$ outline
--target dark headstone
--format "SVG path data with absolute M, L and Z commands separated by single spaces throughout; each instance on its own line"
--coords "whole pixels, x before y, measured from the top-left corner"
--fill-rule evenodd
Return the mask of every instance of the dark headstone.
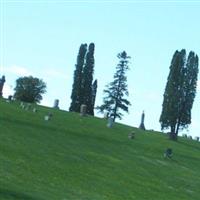
M 53 116 L 54 115 L 50 112 L 49 111 L 48 115 L 51 119 Z
M 53 115 L 50 111 L 48 114 L 44 116 L 44 120 L 47 121 L 49 121 L 52 117 Z
M 188 138 L 192 140 L 192 136 L 188 136 Z
M 54 101 L 54 105 L 53 108 L 59 109 L 59 99 L 55 99 Z
M 13 100 L 13 96 L 11 95 L 9 95 L 7 100 L 9 101 L 7 102 L 11 102 Z
M 187 134 L 182 134 L 182 137 L 187 138 Z
M 167 148 L 164 153 L 164 157 L 167 158 L 172 158 L 173 152 L 172 154 L 172 149 L 171 148 Z
M 175 141 L 177 141 L 177 134 L 172 132 L 168 132 L 167 134 L 169 135 L 169 139 Z
M 139 128 L 143 130 L 145 130 L 144 120 L 145 116 L 144 110 L 141 117 L 141 122 Z
M 135 132 L 133 131 L 129 133 L 128 136 L 129 139 L 134 139 L 135 137 Z

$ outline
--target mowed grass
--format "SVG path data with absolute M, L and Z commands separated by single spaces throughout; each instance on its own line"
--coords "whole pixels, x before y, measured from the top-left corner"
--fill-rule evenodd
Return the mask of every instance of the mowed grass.
M 194 141 L 181 138 L 176 142 L 168 140 L 167 136 L 158 132 L 148 131 L 144 132 L 138 129 L 120 124 L 115 124 L 113 128 L 106 128 L 106 120 L 93 117 L 82 117 L 78 114 L 37 106 L 38 112 L 35 113 L 21 109 L 18 102 L 7 103 L 3 98 L 0 102 L 0 200 L 9 200 L 13 199 L 20 200 L 130 200 L 200 200 L 200 143 Z M 163 158 L 163 152 L 168 147 L 172 148 L 174 153 L 173 160 Z M 53 114 L 51 121 L 44 121 L 44 115 L 51 111 Z M 136 138 L 130 141 L 127 136 L 133 129 L 136 133 Z

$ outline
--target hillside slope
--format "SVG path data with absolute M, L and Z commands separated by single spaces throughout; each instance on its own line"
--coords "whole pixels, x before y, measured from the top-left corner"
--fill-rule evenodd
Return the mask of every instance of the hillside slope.
M 36 113 L 22 109 L 17 102 L 7 103 L 3 100 L 0 100 L 0 200 L 9 200 L 13 199 L 20 200 L 133 200 L 199 200 L 200 176 L 200 143 L 193 141 L 181 138 L 176 142 L 169 141 L 164 134 L 148 131 L 144 132 L 135 128 L 119 124 L 115 124 L 113 128 L 107 128 L 105 120 L 92 117 L 80 117 L 79 114 L 50 109 L 45 107 L 37 106 L 38 112 Z M 168 147 L 173 149 L 174 155 L 172 160 L 163 158 L 163 152 Z M 54 117 L 49 121 L 44 121 L 44 115 L 51 111 Z M 127 134 L 133 130 L 136 132 L 136 138 L 132 140 L 128 139 Z

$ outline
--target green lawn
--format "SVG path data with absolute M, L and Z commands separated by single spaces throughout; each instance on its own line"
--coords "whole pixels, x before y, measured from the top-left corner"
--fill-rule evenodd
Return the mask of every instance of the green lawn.
M 13 199 L 20 200 L 133 200 L 200 200 L 200 143 L 191 140 L 180 138 L 178 142 L 169 141 L 166 135 L 157 132 L 147 131 L 144 132 L 135 128 L 116 123 L 113 128 L 106 128 L 106 120 L 92 117 L 80 117 L 79 114 L 50 109 L 45 107 L 37 106 L 38 113 L 22 110 L 17 102 L 8 103 L 4 100 L 0 100 L 0 200 L 9 200 Z M 172 148 L 174 153 L 172 160 L 163 158 L 163 152 L 168 147 Z M 52 111 L 53 116 L 51 121 L 44 121 L 44 115 Z M 128 133 L 133 130 L 136 132 L 136 138 L 133 140 L 128 139 Z

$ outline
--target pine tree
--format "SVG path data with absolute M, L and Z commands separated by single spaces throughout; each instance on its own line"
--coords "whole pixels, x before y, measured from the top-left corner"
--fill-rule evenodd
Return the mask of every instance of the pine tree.
M 72 88 L 72 92 L 71 97 L 72 101 L 70 106 L 69 111 L 78 112 L 80 111 L 80 107 L 83 101 L 82 87 L 83 69 L 85 58 L 85 57 L 87 50 L 87 44 L 81 44 L 77 58 L 77 62 L 75 71 L 74 72 L 74 80 Z
M 184 49 L 180 51 L 176 51 L 172 59 L 170 67 L 170 71 L 165 89 L 162 112 L 160 117 L 161 129 L 166 129 L 170 128 L 171 130 L 170 134 L 170 138 L 177 141 L 178 130 L 185 128 L 191 123 L 191 111 L 196 92 L 197 77 L 198 71 L 198 57 L 191 51 L 186 62 L 186 52 Z
M 90 115 L 94 115 L 93 107 L 92 96 L 92 84 L 93 80 L 94 66 L 94 51 L 95 47 L 94 43 L 90 43 L 88 51 L 86 57 L 85 65 L 83 71 L 82 87 L 83 101 L 83 105 L 84 103 L 87 107 L 87 113 Z
M 119 63 L 116 67 L 116 71 L 114 75 L 114 81 L 113 81 L 107 85 L 106 84 L 106 89 L 104 90 L 104 94 L 106 95 L 103 100 L 103 105 L 102 105 L 96 108 L 102 112 L 105 110 L 109 112 L 110 113 L 110 117 L 113 117 L 114 122 L 116 118 L 122 119 L 123 114 L 119 111 L 120 109 L 126 112 L 128 112 L 128 108 L 131 104 L 130 103 L 124 96 L 128 96 L 128 91 L 127 86 L 128 88 L 127 81 L 126 72 L 129 68 L 128 65 L 129 61 L 128 59 L 130 58 L 124 50 L 123 52 L 118 54 L 117 56 L 119 59 Z

